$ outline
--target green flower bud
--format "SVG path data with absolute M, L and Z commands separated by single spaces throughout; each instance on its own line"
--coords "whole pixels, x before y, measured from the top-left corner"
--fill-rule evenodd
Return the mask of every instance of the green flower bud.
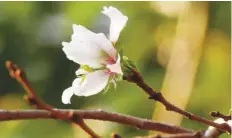
M 121 65 L 124 77 L 129 77 L 133 75 L 133 70 L 137 70 L 136 66 L 132 61 L 127 58 L 129 57 L 123 56 L 122 60 L 121 61 Z

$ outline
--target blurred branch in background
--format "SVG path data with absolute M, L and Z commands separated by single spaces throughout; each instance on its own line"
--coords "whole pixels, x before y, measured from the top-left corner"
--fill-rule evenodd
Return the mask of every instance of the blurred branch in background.
M 196 74 L 202 51 L 202 43 L 204 42 L 205 34 L 207 28 L 208 14 L 208 2 L 185 2 L 185 5 L 179 3 L 179 8 L 183 9 L 179 12 L 178 19 L 178 23 L 176 29 L 176 35 L 174 39 L 174 43 L 172 48 L 171 53 L 166 72 L 165 77 L 161 91 L 164 96 L 169 101 L 180 108 L 185 109 L 193 87 Z M 170 112 L 166 112 L 163 106 L 159 103 L 157 103 L 154 110 L 153 116 L 153 120 L 179 125 L 181 123 L 183 116 L 175 113 Z M 162 6 L 168 5 L 168 3 L 162 3 L 161 2 Z M 168 10 L 167 6 L 166 8 Z
M 64 109 L 57 109 L 55 110 L 66 114 L 72 112 L 84 119 L 92 119 L 97 120 L 114 122 L 134 127 L 138 129 L 151 130 L 155 130 L 170 134 L 183 133 L 190 133 L 194 131 L 192 130 L 191 130 L 179 127 L 180 126 L 170 125 L 149 120 L 130 116 L 117 113 L 109 112 L 101 110 L 84 110 Z M 0 121 L 22 120 L 33 119 L 59 119 L 57 117 L 45 110 L 0 110 Z
M 16 65 L 9 61 L 7 61 L 6 66 L 8 70 L 11 77 L 16 79 L 22 86 L 28 94 L 27 99 L 29 103 L 37 108 L 42 109 L 47 111 L 38 111 L 40 110 L 32 111 L 26 111 L 20 110 L 22 111 L 16 110 L 18 111 L 1 110 L 0 117 L 1 121 L 24 119 L 56 119 L 68 121 L 78 125 L 93 138 L 101 138 L 97 134 L 92 131 L 83 121 L 84 117 L 88 118 L 90 116 L 91 119 L 99 119 L 117 122 L 124 124 L 135 126 L 140 129 L 144 128 L 150 130 L 152 126 L 154 129 L 162 132 L 178 134 L 181 133 L 194 133 L 190 130 L 189 130 L 175 126 L 171 126 L 166 124 L 159 123 L 146 120 L 138 119 L 134 117 L 125 116 L 114 113 L 109 113 L 101 111 L 86 111 L 64 110 L 59 110 L 52 107 L 42 102 L 35 92 L 31 87 L 27 81 L 26 76 L 20 68 Z M 133 69 L 131 71 L 131 75 L 123 78 L 130 82 L 135 83 L 147 93 L 151 97 L 149 98 L 162 103 L 166 108 L 168 110 L 173 111 L 180 114 L 185 116 L 192 120 L 194 120 L 208 125 L 216 130 L 219 129 L 223 132 L 226 131 L 230 133 L 230 126 L 224 121 L 223 123 L 219 124 L 206 119 L 202 118 L 178 108 L 170 103 L 163 97 L 161 93 L 155 91 L 145 83 L 141 75 Z
M 83 120 L 83 119 L 73 112 L 69 111 L 70 112 L 61 112 L 58 110 L 57 110 L 43 102 L 37 95 L 33 89 L 32 89 L 27 80 L 26 75 L 18 66 L 9 61 L 7 61 L 6 64 L 6 66 L 9 72 L 10 76 L 18 81 L 22 86 L 27 93 L 27 96 L 25 96 L 26 100 L 33 106 L 37 108 L 45 110 L 49 112 L 48 114 L 54 118 L 56 118 L 62 120 L 69 121 L 74 124 L 78 125 L 87 133 L 93 138 L 100 138 L 100 136 L 99 136 L 87 126 Z
M 214 111 L 209 114 L 213 117 L 220 118 L 222 118 L 226 121 L 231 120 L 232 117 L 230 113 L 230 115 L 225 115 L 217 111 Z
M 172 135 L 164 136 L 159 135 L 146 137 L 134 137 L 137 138 L 203 138 L 202 132 L 198 131 L 197 132 L 191 133 L 185 133 Z

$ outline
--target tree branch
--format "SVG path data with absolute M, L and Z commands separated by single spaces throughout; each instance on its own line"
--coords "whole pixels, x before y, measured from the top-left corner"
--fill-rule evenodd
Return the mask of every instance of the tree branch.
M 6 64 L 6 66 L 9 72 L 10 76 L 18 81 L 22 86 L 27 93 L 29 95 L 25 96 L 25 98 L 30 104 L 40 109 L 42 109 L 48 111 L 54 117 L 55 115 L 55 118 L 63 120 L 66 120 L 78 125 L 93 138 L 100 138 L 100 136 L 99 136 L 90 129 L 84 122 L 82 118 L 77 115 L 73 112 L 61 112 L 58 110 L 56 110 L 52 107 L 43 102 L 36 94 L 35 92 L 30 86 L 26 78 L 26 76 L 20 68 L 16 65 L 9 61 L 7 61 Z
M 231 120 L 231 115 L 225 115 L 217 111 L 212 111 L 211 113 L 210 111 L 210 115 L 213 117 L 220 118 L 222 118 L 226 121 Z
M 132 75 L 129 77 L 124 77 L 124 79 L 128 81 L 136 84 L 141 88 L 149 95 L 149 99 L 152 99 L 161 103 L 166 107 L 166 110 L 175 112 L 180 114 L 188 118 L 188 119 L 196 121 L 207 125 L 212 126 L 223 131 L 227 131 L 227 132 L 231 133 L 231 128 L 228 124 L 224 123 L 223 124 L 219 124 L 207 119 L 200 117 L 189 112 L 183 110 L 170 103 L 170 102 L 165 99 L 161 93 L 154 90 L 149 86 L 145 83 L 140 73 L 135 70 L 132 70 Z
M 113 133 L 111 137 L 112 138 L 122 138 L 119 134 Z
M 202 133 L 203 132 L 198 131 L 191 133 L 187 133 L 175 134 L 163 136 L 159 135 L 146 137 L 134 137 L 137 138 L 203 138 L 204 137 Z
M 203 138 L 202 133 L 190 130 L 176 126 L 152 121 L 150 120 L 124 115 L 116 113 L 112 113 L 101 110 L 74 110 L 56 109 L 48 105 L 41 100 L 30 86 L 28 82 L 24 73 L 14 64 L 8 61 L 5 66 L 8 68 L 10 76 L 16 79 L 23 87 L 28 94 L 25 98 L 31 105 L 43 110 L 0 110 L 0 121 L 4 121 L 26 119 L 52 119 L 65 120 L 73 123 L 78 125 L 93 138 L 101 138 L 96 134 L 84 123 L 83 119 L 92 119 L 106 121 L 116 122 L 122 124 L 129 125 L 141 129 L 149 130 L 153 130 L 176 135 L 162 136 L 159 135 L 151 138 Z M 194 120 L 213 127 L 219 130 L 221 134 L 226 131 L 231 133 L 231 128 L 227 123 L 219 124 L 209 120 L 197 116 L 193 114 L 183 110 L 177 107 L 169 102 L 163 97 L 161 93 L 154 90 L 146 84 L 140 74 L 136 70 L 132 70 L 133 75 L 127 78 L 123 78 L 128 81 L 135 83 L 141 88 L 150 96 L 149 98 L 157 101 L 161 103 L 165 106 L 167 110 L 176 112 L 192 120 Z M 226 120 L 230 120 L 231 118 L 218 112 L 211 112 L 211 116 L 223 118 Z M 117 138 L 122 137 L 117 134 L 113 134 L 112 137 Z
M 121 114 L 117 113 L 108 112 L 101 110 L 74 110 L 60 109 L 56 109 L 56 111 L 65 114 L 72 112 L 79 116 L 81 118 L 86 119 L 90 119 L 106 121 L 115 122 L 122 124 L 131 126 L 137 128 L 147 130 L 156 130 L 162 132 L 171 134 L 180 133 L 190 133 L 194 131 L 186 129 L 178 126 L 170 125 L 162 123 L 152 121 L 131 116 Z M 0 121 L 16 120 L 35 119 L 60 119 L 52 113 L 49 112 L 45 110 L 0 110 Z

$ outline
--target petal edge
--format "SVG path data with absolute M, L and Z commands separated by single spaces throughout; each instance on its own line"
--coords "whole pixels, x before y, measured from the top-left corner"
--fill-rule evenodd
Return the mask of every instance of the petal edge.
M 110 26 L 110 31 L 109 31 L 110 33 L 109 38 L 111 42 L 116 43 L 116 42 L 118 39 L 120 33 L 125 26 L 128 20 L 128 17 L 124 15 L 117 9 L 114 7 L 110 6 L 107 8 L 108 7 L 103 7 L 103 9 L 102 13 L 109 17 L 111 21 Z

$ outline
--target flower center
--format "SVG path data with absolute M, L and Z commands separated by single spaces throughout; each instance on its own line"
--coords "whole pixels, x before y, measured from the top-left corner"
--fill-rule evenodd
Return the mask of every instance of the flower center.
M 114 58 L 113 60 L 113 58 L 109 56 L 106 60 L 106 64 L 115 64 L 116 62 Z
M 111 76 L 113 76 L 117 73 L 112 72 L 111 70 L 107 68 L 106 70 L 105 68 L 105 73 Z

